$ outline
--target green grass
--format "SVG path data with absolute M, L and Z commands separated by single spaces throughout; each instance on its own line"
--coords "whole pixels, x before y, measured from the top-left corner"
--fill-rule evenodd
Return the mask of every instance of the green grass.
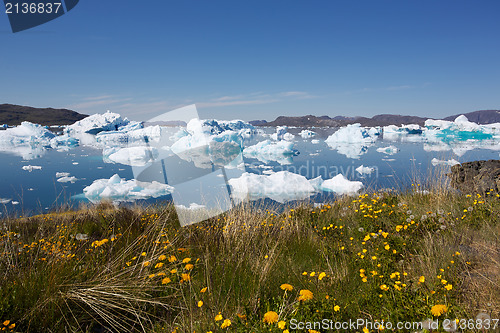
M 440 190 L 424 195 L 417 193 L 375 193 L 343 198 L 320 208 L 302 205 L 278 214 L 243 206 L 211 220 L 181 228 L 172 205 L 163 205 L 117 209 L 105 204 L 94 207 L 24 218 L 2 220 L 0 239 L 1 256 L 0 323 L 8 320 L 6 331 L 33 332 L 224 332 L 275 332 L 292 331 L 291 320 L 310 322 L 326 319 L 338 322 L 361 318 L 375 322 L 421 321 L 427 319 L 461 318 L 474 319 L 479 312 L 486 312 L 493 318 L 500 317 L 500 264 L 498 247 L 500 231 L 500 200 L 497 194 L 467 196 Z M 263 317 L 270 311 L 276 312 L 281 323 L 263 323 Z M 446 305 L 446 312 L 438 316 L 430 310 L 438 304 Z M 299 301 L 300 290 L 310 290 L 313 299 Z M 294 287 L 286 292 L 280 287 L 286 283 Z M 221 329 L 223 321 L 231 325 Z

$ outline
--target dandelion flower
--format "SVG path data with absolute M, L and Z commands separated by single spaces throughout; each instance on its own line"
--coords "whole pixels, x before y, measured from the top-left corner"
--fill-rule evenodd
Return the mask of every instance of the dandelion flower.
M 157 263 L 155 266 L 155 270 L 157 268 L 161 268 L 164 264 L 160 262 L 161 263 Z
M 229 327 L 231 325 L 231 321 L 229 319 L 225 319 L 222 324 L 221 327 L 223 329 Z
M 166 276 L 163 280 L 162 278 L 162 283 L 163 285 L 167 284 L 171 282 L 171 279 L 167 277 Z
M 171 255 L 168 260 L 169 262 L 173 262 L 177 260 L 177 258 L 173 255 Z
M 198 301 L 197 305 L 198 307 L 202 307 L 203 305 L 203 301 L 199 300 L 201 301 Z
M 183 263 L 187 264 L 188 263 L 191 261 L 191 258 L 184 258 L 182 262 Z
M 214 320 L 217 321 L 223 320 L 223 318 L 220 312 L 219 313 L 219 314 L 215 316 Z
M 447 312 L 447 306 L 442 304 L 436 304 L 438 305 L 434 305 L 431 309 L 431 314 L 438 317 L 442 315 L 442 314 Z
M 293 286 L 289 284 L 282 284 L 280 287 L 282 290 L 291 291 L 293 290 Z
M 447 286 L 446 284 L 444 288 L 449 291 L 450 290 L 452 289 L 452 285 L 451 284 L 447 284 Z
M 279 321 L 278 324 L 278 328 L 280 329 L 284 329 L 286 325 L 286 322 L 284 321 Z
M 205 287 L 200 290 L 201 293 L 205 293 L 207 291 L 207 287 Z
M 190 281 L 191 279 L 190 275 L 188 274 L 183 273 L 181 276 L 181 281 Z
M 384 291 L 390 290 L 388 289 L 390 288 L 386 285 L 384 284 L 380 286 L 380 289 Z
M 425 281 L 425 276 L 421 276 L 419 279 L 419 283 L 424 283 Z
M 10 324 L 10 320 L 7 320 L 3 322 L 4 327 L 5 326 L 8 326 Z
M 340 306 L 336 305 L 334 307 L 334 311 L 336 312 L 340 311 Z
M 263 321 L 264 323 L 268 323 L 270 324 L 278 322 L 279 317 L 277 313 L 273 311 L 269 311 L 264 314 Z
M 318 280 L 322 280 L 325 276 L 326 278 L 326 273 L 324 272 L 323 272 L 319 274 L 318 279 Z
M 186 270 L 191 270 L 195 267 L 191 264 L 187 264 L 185 267 Z
M 10 324 L 8 328 L 11 329 L 15 328 L 16 324 L 14 323 L 11 324 L 11 326 Z
M 313 294 L 310 290 L 304 289 L 306 290 L 300 290 L 298 300 L 301 301 L 305 301 L 313 299 Z
M 164 260 L 168 258 L 164 255 L 160 255 L 158 259 L 159 261 L 163 261 Z
M 177 273 L 177 269 L 173 269 L 169 272 L 172 274 L 176 274 Z

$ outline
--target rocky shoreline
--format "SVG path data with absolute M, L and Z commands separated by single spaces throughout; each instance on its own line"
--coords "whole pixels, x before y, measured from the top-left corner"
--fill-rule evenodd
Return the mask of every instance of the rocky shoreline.
M 491 191 L 500 192 L 500 160 L 483 160 L 479 161 L 468 162 L 457 165 L 451 167 L 451 173 L 447 175 L 451 178 L 451 185 L 455 188 L 465 193 L 485 193 Z

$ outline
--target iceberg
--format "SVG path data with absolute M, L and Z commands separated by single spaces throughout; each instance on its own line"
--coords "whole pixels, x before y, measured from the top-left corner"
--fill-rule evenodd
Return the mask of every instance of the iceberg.
M 308 130 L 303 130 L 298 134 L 304 139 L 306 139 L 314 137 L 316 134 L 315 132 Z
M 331 191 L 341 195 L 344 194 L 353 194 L 360 190 L 363 186 L 363 183 L 359 181 L 350 181 L 341 174 L 338 175 L 330 179 L 323 181 L 321 188 L 326 191 Z
M 69 182 L 73 183 L 77 181 L 78 179 L 76 177 L 72 176 L 65 176 L 60 178 L 59 179 L 58 177 L 57 182 L 65 183 Z
M 367 152 L 369 146 L 370 146 L 376 141 L 379 132 L 377 129 L 373 131 L 367 130 L 358 123 L 356 124 L 352 124 L 341 128 L 327 138 L 325 141 L 330 148 L 338 150 L 337 152 L 353 159 L 359 159 L 361 155 Z
M 40 166 L 36 166 L 29 165 L 25 166 L 22 166 L 22 169 L 26 171 L 32 172 L 34 170 L 40 170 L 43 168 Z
M 281 164 L 291 164 L 291 157 L 299 154 L 297 150 L 294 149 L 294 143 L 292 142 L 283 141 L 273 142 L 269 140 L 265 140 L 258 143 L 252 146 L 247 147 L 243 151 L 244 156 L 250 158 L 255 158 L 262 162 L 267 163 L 271 161 L 276 161 Z
M 286 126 L 278 126 L 275 133 L 271 134 L 271 139 L 278 141 L 282 140 L 291 141 L 293 140 L 295 136 L 293 134 L 289 133 L 288 132 L 288 127 Z
M 454 159 L 448 160 L 440 160 L 436 158 L 434 158 L 431 160 L 431 164 L 434 166 L 439 165 L 446 165 L 451 166 L 461 164 L 461 163 Z
M 355 169 L 360 175 L 369 174 L 371 174 L 375 169 L 372 167 L 366 167 L 362 165 Z
M 228 181 L 232 189 L 232 197 L 238 200 L 244 200 L 246 199 L 253 200 L 265 198 L 269 198 L 281 203 L 292 200 L 299 200 L 309 198 L 316 191 L 312 184 L 303 176 L 287 171 L 282 171 L 267 175 L 261 175 L 245 173 L 238 178 L 233 178 Z
M 320 142 L 320 140 L 316 139 L 311 140 L 311 143 L 314 144 L 319 144 Z
M 383 153 L 388 155 L 392 155 L 396 154 L 399 150 L 398 148 L 392 145 L 391 146 L 385 147 L 383 147 L 377 148 L 377 152 Z
M 445 142 L 453 141 L 480 140 L 486 140 L 499 138 L 500 132 L 500 124 L 496 124 L 480 125 L 469 121 L 465 115 L 462 115 L 457 117 L 454 121 L 437 120 L 429 119 L 425 121 L 425 125 L 426 129 L 424 134 L 430 141 L 437 141 L 439 140 Z
M 70 175 L 70 173 L 68 172 L 56 172 L 56 178 L 67 177 L 71 176 Z
M 108 199 L 114 202 L 129 202 L 141 199 L 155 198 L 173 193 L 174 187 L 154 181 L 152 182 L 144 182 L 133 180 L 126 180 L 121 178 L 116 174 L 109 179 L 100 179 L 94 180 L 92 184 L 83 189 L 83 193 L 87 199 L 94 203 L 98 202 L 103 199 Z
M 108 111 L 103 114 L 95 114 L 78 121 L 73 124 L 66 127 L 65 130 L 66 133 L 81 133 L 96 134 L 103 131 L 117 131 L 121 127 L 129 125 L 130 121 L 126 118 L 122 118 L 121 115 Z
M 11 202 L 12 199 L 4 198 L 0 198 L 0 204 L 6 204 L 10 202 Z
M 24 121 L 18 126 L 13 128 L 9 128 L 0 132 L 0 143 L 8 143 L 12 145 L 33 144 L 42 144 L 49 145 L 51 139 L 55 137 L 53 133 L 45 127 L 38 124 L 35 124 L 30 122 Z
M 157 158 L 159 154 L 157 149 L 153 147 L 141 146 L 137 146 L 135 147 L 119 148 L 115 147 L 106 149 L 103 152 L 103 157 L 104 162 L 109 163 L 118 163 L 131 166 L 144 166 L 152 162 Z

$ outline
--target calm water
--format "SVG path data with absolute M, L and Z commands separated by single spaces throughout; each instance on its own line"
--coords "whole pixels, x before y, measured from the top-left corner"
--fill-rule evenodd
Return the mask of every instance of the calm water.
M 309 179 L 322 176 L 324 180 L 341 173 L 349 179 L 362 181 L 365 186 L 373 189 L 389 187 L 401 189 L 410 186 L 415 174 L 420 175 L 421 179 L 427 177 L 438 168 L 446 170 L 447 166 L 432 166 L 431 161 L 434 157 L 445 161 L 453 158 L 461 162 L 483 159 L 499 159 L 498 145 L 491 145 L 482 148 L 475 142 L 476 148 L 472 150 L 470 143 L 427 144 L 423 142 L 414 142 L 390 141 L 379 138 L 374 144 L 368 147 L 353 147 L 350 157 L 328 146 L 324 141 L 335 129 L 317 130 L 318 134 L 315 138 L 320 143 L 312 143 L 310 139 L 303 139 L 297 135 L 301 129 L 289 129 L 289 133 L 296 134 L 294 141 L 295 147 L 301 154 L 289 158 L 288 164 L 273 162 L 264 163 L 255 159 L 245 158 L 246 171 L 258 173 L 271 169 L 275 171 L 287 170 L 304 176 Z M 0 151 L 0 171 L 3 176 L 0 181 L 0 198 L 11 200 L 7 203 L 0 204 L 1 214 L 34 214 L 51 210 L 62 204 L 69 203 L 75 205 L 86 200 L 82 195 L 83 189 L 97 179 L 108 178 L 117 173 L 121 178 L 134 179 L 132 168 L 126 165 L 104 162 L 102 148 L 89 146 L 78 146 L 65 151 L 58 151 L 54 149 L 34 149 L 23 151 L 17 149 L 10 152 Z M 59 183 L 56 177 L 56 172 L 66 172 L 78 179 L 73 183 Z M 354 170 L 361 165 L 376 169 L 371 175 L 361 175 Z M 390 146 L 396 146 L 400 151 L 391 155 L 378 152 L 378 148 Z M 258 136 L 246 142 L 246 146 L 270 138 Z M 28 165 L 41 166 L 41 170 L 26 171 L 21 168 Z M 312 200 L 323 201 L 325 194 L 313 196 Z M 149 202 L 169 199 L 167 196 L 149 200 Z M 266 133 L 274 133 L 274 128 L 265 128 Z M 178 129 L 169 129 L 173 134 Z

